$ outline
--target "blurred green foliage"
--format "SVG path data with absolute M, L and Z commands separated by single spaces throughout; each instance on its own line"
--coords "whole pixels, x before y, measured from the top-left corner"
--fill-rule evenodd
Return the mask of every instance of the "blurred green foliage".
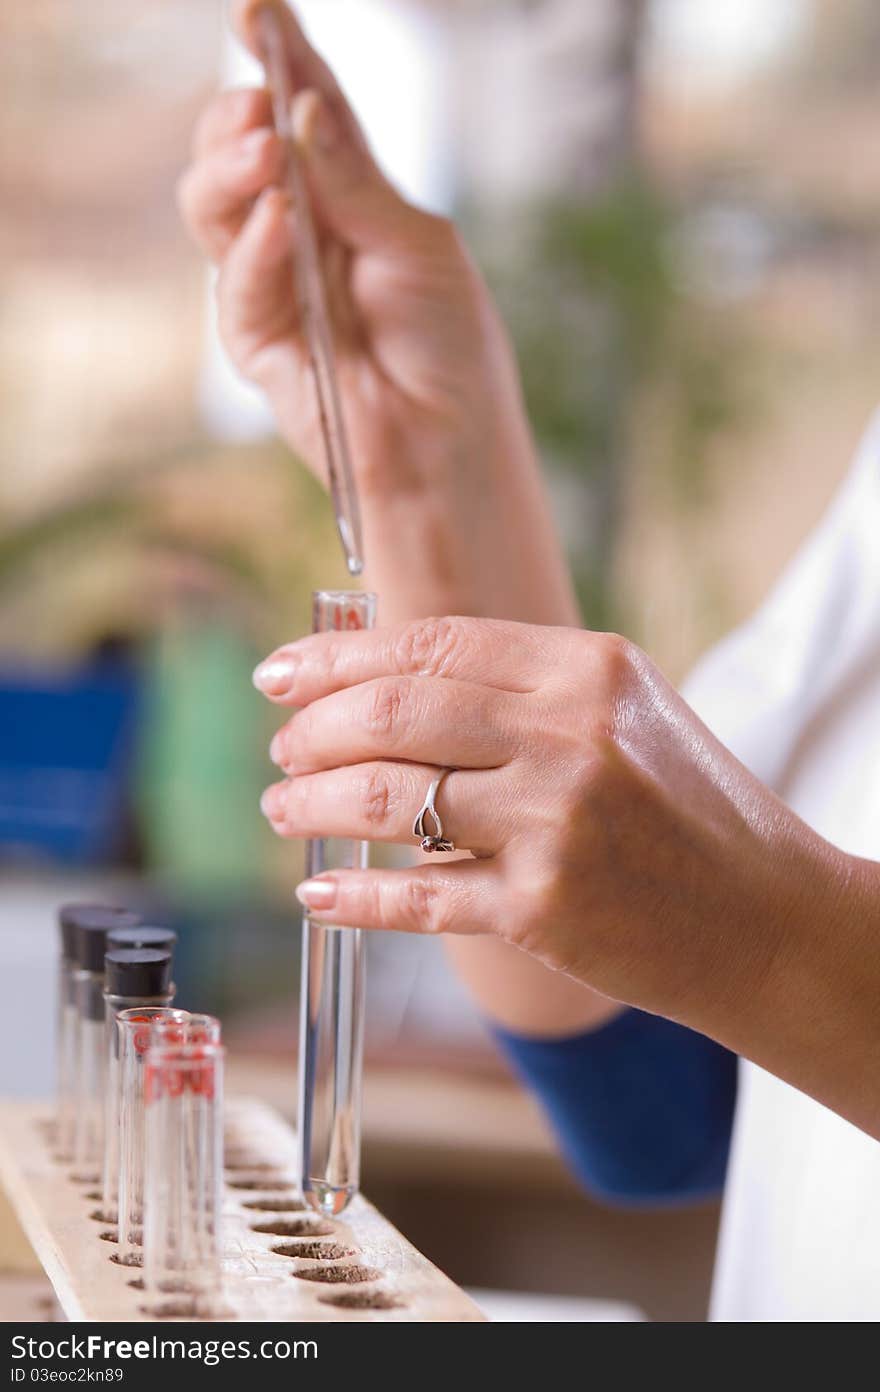
M 657 431 L 651 447 L 650 469 L 672 490 L 676 506 L 689 509 L 706 501 L 709 482 L 708 447 L 715 435 L 743 414 L 742 347 L 720 307 L 701 304 L 676 276 L 674 242 L 681 211 L 660 196 L 647 180 L 634 175 L 589 200 L 556 199 L 525 208 L 507 224 L 503 257 L 492 251 L 482 258 L 513 334 L 522 372 L 527 406 L 545 462 L 561 487 L 565 537 L 587 624 L 594 627 L 620 627 L 623 614 L 610 583 L 625 472 L 629 466 L 635 414 L 649 405 Z M 487 239 L 477 216 L 475 223 L 478 245 L 499 246 L 497 226 Z

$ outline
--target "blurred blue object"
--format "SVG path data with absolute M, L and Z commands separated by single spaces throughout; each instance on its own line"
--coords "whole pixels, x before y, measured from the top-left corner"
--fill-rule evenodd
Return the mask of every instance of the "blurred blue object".
M 43 857 L 69 864 L 108 863 L 118 854 L 125 840 L 127 797 L 133 758 L 139 687 L 138 667 L 126 657 L 115 654 L 63 671 L 0 670 L 0 855 L 4 860 Z

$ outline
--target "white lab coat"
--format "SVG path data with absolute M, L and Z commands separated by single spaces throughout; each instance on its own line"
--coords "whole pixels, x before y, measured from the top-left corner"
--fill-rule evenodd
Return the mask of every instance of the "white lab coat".
M 880 860 L 880 417 L 878 413 L 832 506 L 755 616 L 709 653 L 686 682 L 683 693 L 716 735 L 821 835 L 851 853 Z M 832 1112 L 750 1063 L 741 1063 L 738 1102 L 710 1316 L 719 1321 L 871 1321 L 880 1319 L 880 1144 Z

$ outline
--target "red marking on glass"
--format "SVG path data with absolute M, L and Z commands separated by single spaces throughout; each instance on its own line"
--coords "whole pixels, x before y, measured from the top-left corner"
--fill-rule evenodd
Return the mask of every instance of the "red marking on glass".
M 162 1089 L 161 1070 L 154 1065 L 147 1064 L 145 1071 L 145 1078 L 144 1082 L 145 1100 L 148 1103 L 159 1100 L 162 1095 Z
M 334 606 L 332 618 L 332 626 L 335 631 L 345 630 L 361 630 L 364 626 L 357 608 L 352 606 L 348 607 L 342 604 L 338 604 Z

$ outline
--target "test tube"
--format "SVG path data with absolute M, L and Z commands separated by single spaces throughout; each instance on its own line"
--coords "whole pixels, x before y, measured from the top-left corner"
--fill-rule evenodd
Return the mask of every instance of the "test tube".
M 143 1287 L 153 1299 L 174 1295 L 184 1299 L 152 1307 L 151 1313 L 200 1316 L 214 1314 L 222 1279 L 223 1047 L 215 1044 L 187 1043 L 172 1045 L 151 1044 L 145 1065 L 145 1125 L 146 1137 L 143 1248 Z
M 74 923 L 77 962 L 73 984 L 76 1013 L 76 1041 L 73 1088 L 73 1177 L 78 1181 L 100 1184 L 103 1158 L 104 1089 L 105 1085 L 104 964 L 107 936 L 114 928 L 135 926 L 139 920 L 137 915 L 126 910 L 91 905 L 72 906 L 66 911 Z
M 300 1186 L 306 1202 L 324 1214 L 338 1214 L 347 1206 L 359 1186 L 361 1094 L 365 979 L 365 956 L 362 930 L 313 922 L 306 912 L 303 919 L 300 1020 L 298 1120 L 297 1142 Z M 376 596 L 351 591 L 317 591 L 313 596 L 313 632 L 372 628 L 375 622 Z M 321 838 L 307 843 L 307 873 L 310 878 L 330 869 L 367 867 L 368 845 L 363 841 Z
M 181 1012 L 183 1017 L 180 1021 L 170 1017 L 157 1019 L 152 1023 L 151 1038 L 151 1047 L 169 1047 L 193 1044 L 219 1045 L 221 1041 L 221 1025 L 219 1019 L 212 1015 L 190 1012 Z
M 56 1015 L 56 1058 L 57 1062 L 56 1085 L 56 1119 L 55 1145 L 58 1158 L 69 1162 L 73 1153 L 73 1143 L 75 1055 L 77 1038 L 75 989 L 76 955 L 76 923 L 70 911 L 74 906 L 62 906 L 58 915 L 61 948 L 58 967 Z
M 171 1006 L 176 990 L 171 980 L 172 962 L 171 950 L 161 950 L 139 949 L 121 949 L 108 951 L 105 956 L 105 1051 L 106 1059 L 104 1136 L 102 1186 L 102 1215 L 105 1221 L 115 1223 L 117 1219 L 119 1172 L 119 1125 L 121 1109 L 121 1078 L 117 1016 L 125 1009 Z
M 139 922 L 138 925 L 115 929 L 108 934 L 107 943 L 107 951 L 119 949 L 140 949 L 167 950 L 173 954 L 177 941 L 177 933 L 172 929 Z
M 118 1241 L 117 1260 L 124 1265 L 141 1266 L 141 1245 L 143 1220 L 145 1144 L 144 1111 L 145 1064 L 154 1025 L 168 1023 L 181 1028 L 187 1012 L 167 1007 L 140 1007 L 120 1011 L 116 1018 L 120 1097 L 118 1162 Z

